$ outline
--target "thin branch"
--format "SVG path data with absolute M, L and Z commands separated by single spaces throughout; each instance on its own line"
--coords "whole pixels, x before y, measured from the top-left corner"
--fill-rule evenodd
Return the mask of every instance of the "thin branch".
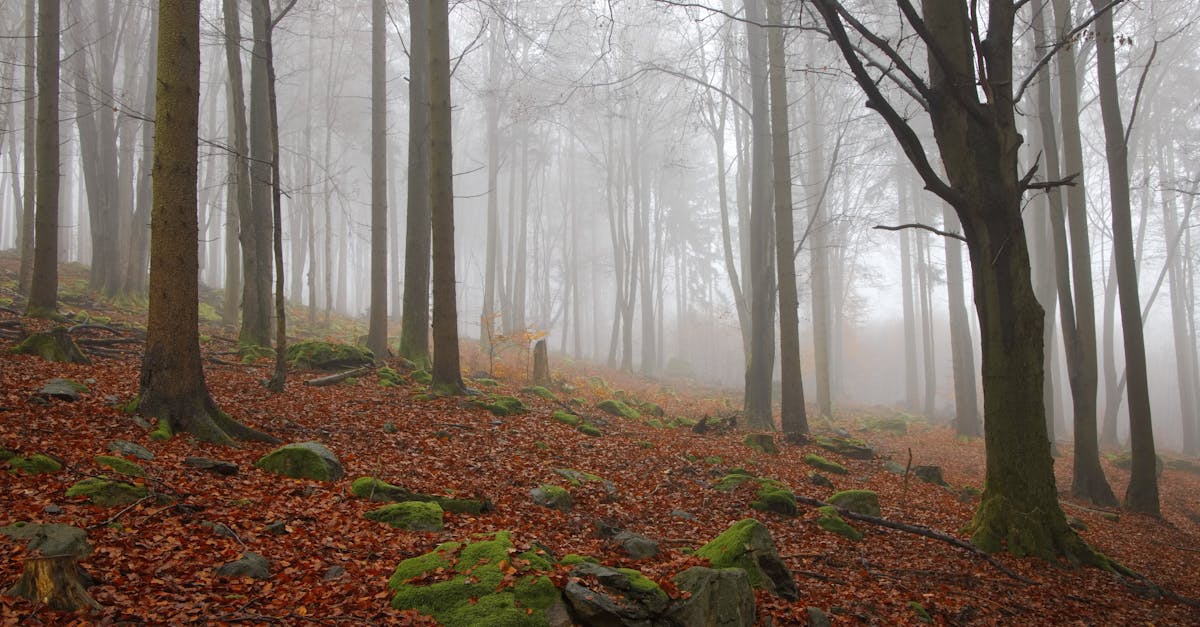
M 926 230 L 941 236 L 956 239 L 967 243 L 966 238 L 961 234 L 940 230 L 928 225 L 917 223 L 909 223 L 895 226 L 881 225 L 877 225 L 872 228 L 877 229 L 891 231 L 898 231 L 910 228 Z
M 1149 58 L 1146 63 L 1140 76 L 1128 124 L 1127 123 L 1124 139 L 1125 146 L 1128 146 L 1130 135 L 1132 131 L 1146 80 L 1151 66 L 1156 56 L 1159 43 L 1156 39 L 1153 45 Z
M 1112 10 L 1124 0 L 1111 0 L 1110 2 L 1074 28 L 1065 35 L 1044 55 L 1037 62 L 1021 81 L 1014 95 L 1013 100 L 1014 105 L 1019 102 L 1023 94 L 1038 72 L 1045 67 L 1057 52 L 1073 41 L 1074 36 L 1085 29 L 1105 13 Z

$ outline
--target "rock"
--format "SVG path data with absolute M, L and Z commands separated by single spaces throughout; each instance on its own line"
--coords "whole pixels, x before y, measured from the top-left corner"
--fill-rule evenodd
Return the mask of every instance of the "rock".
M 845 436 L 815 436 L 812 441 L 819 447 L 852 459 L 871 459 L 874 455 L 874 451 L 866 443 L 861 440 Z
M 135 463 L 120 457 L 102 455 L 94 457 L 94 460 L 98 465 L 106 467 L 117 473 L 129 476 L 138 477 L 146 477 L 145 471 L 142 467 Z
M 893 474 L 901 475 L 905 474 L 906 470 L 904 466 L 892 460 L 888 459 L 883 462 L 883 466 L 884 470 Z
M 809 479 L 812 484 L 823 487 L 834 488 L 833 482 L 828 478 L 816 472 L 809 472 Z
M 37 394 L 41 397 L 68 401 L 72 402 L 80 399 L 83 393 L 88 391 L 87 386 L 68 379 L 56 378 L 48 381 L 44 384 Z
M 882 516 L 877 493 L 869 490 L 846 490 L 831 495 L 828 500 L 830 504 L 855 513 L 878 518 Z
M 241 558 L 218 567 L 215 571 L 216 575 L 222 577 L 239 577 L 243 576 L 261 580 L 270 578 L 270 564 L 268 560 L 256 553 L 247 551 L 243 553 Z
M 616 569 L 585 562 L 577 565 L 570 571 L 568 583 L 563 590 L 563 595 L 577 620 L 584 625 L 651 625 L 668 610 L 670 602 L 668 595 L 654 582 L 635 570 L 623 568 Z
M 612 539 L 629 557 L 635 560 L 643 559 L 653 557 L 659 553 L 660 549 L 658 542 L 646 536 L 634 532 L 626 531 L 619 531 Z
M 56 460 L 44 454 L 36 453 L 27 457 L 13 456 L 8 457 L 5 461 L 12 469 L 21 471 L 27 474 L 45 474 L 59 472 L 62 468 L 62 464 Z
M 440 531 L 444 528 L 442 508 L 436 503 L 417 501 L 408 501 L 391 504 L 368 512 L 364 515 L 367 519 L 388 524 L 393 527 L 411 531 L 424 531 L 433 532 Z
M 329 582 L 338 579 L 346 574 L 346 569 L 339 565 L 334 565 L 326 570 L 322 577 L 322 581 Z
M 694 520 L 696 516 L 686 511 L 678 509 L 670 511 L 670 515 L 675 518 L 679 518 L 685 520 Z
M 665 412 L 663 408 L 654 402 L 646 401 L 638 405 L 637 409 L 642 414 L 660 418 L 665 417 Z
M 769 530 L 752 517 L 733 524 L 730 528 L 696 551 L 697 556 L 709 559 L 712 568 L 740 568 L 746 571 L 752 587 L 761 588 L 785 599 L 796 600 L 800 595 L 790 572 L 780 557 Z
M 238 535 L 229 527 L 223 523 L 208 521 L 201 521 L 200 526 L 210 529 L 217 537 L 238 538 Z
M 183 463 L 186 466 L 208 471 L 217 474 L 227 476 L 235 475 L 239 472 L 239 468 L 237 464 L 230 462 L 217 460 L 201 457 L 186 457 Z
M 757 495 L 757 500 L 750 504 L 754 508 L 763 511 L 769 511 L 792 517 L 798 513 L 797 501 L 794 493 L 777 483 L 769 481 L 763 481 Z
M 807 464 L 823 471 L 838 474 L 849 474 L 849 470 L 842 465 L 815 454 L 809 453 L 804 456 L 803 461 Z
M 335 481 L 341 479 L 345 473 L 339 460 L 330 450 L 320 443 L 311 441 L 286 445 L 268 454 L 256 462 L 255 466 L 269 472 L 295 478 L 304 478 L 323 481 Z
M 891 417 L 869 418 L 864 421 L 864 430 L 884 432 L 896 435 L 903 435 L 907 434 L 908 428 L 908 422 L 902 417 Z
M 573 506 L 573 499 L 570 493 L 565 489 L 558 486 L 544 484 L 530 491 L 530 495 L 534 502 L 539 505 L 560 511 L 567 512 L 571 510 Z
M 148 489 L 144 486 L 97 478 L 87 478 L 73 485 L 66 492 L 66 497 L 74 497 L 81 496 L 85 497 L 93 504 L 105 507 L 112 507 L 128 505 L 149 495 Z
M 749 627 L 755 624 L 755 601 L 752 589 L 746 572 L 739 569 L 716 570 L 704 567 L 692 567 L 674 576 L 673 581 L 680 590 L 690 592 L 691 596 L 676 603 L 668 613 L 668 618 L 677 624 L 689 627 Z
M 46 505 L 43 509 L 44 512 L 50 515 L 58 515 L 64 513 L 61 507 L 57 505 L 52 503 L 53 504 Z
M 775 442 L 773 435 L 768 433 L 753 433 L 745 436 L 743 442 L 746 446 L 760 453 L 776 455 L 780 452 Z
M 572 426 L 578 426 L 581 420 L 578 415 L 560 410 L 556 410 L 552 412 L 552 418 L 558 422 Z
M 43 524 L 18 522 L 11 525 L 0 528 L 0 533 L 14 539 L 27 541 L 27 549 L 45 556 L 60 555 L 71 555 L 81 560 L 91 554 L 93 548 L 87 540 L 86 530 L 63 524 Z
M 123 456 L 131 456 L 140 459 L 149 461 L 154 459 L 154 454 L 144 447 L 138 444 L 122 440 L 113 440 L 108 445 L 109 450 Z
M 949 485 L 943 477 L 941 466 L 931 465 L 918 465 L 913 468 L 913 473 L 920 479 L 925 482 L 945 486 Z
M 571 624 L 560 617 L 564 608 L 551 609 L 562 603 L 560 593 L 546 574 L 553 566 L 542 555 L 534 550 L 516 553 L 509 532 L 500 531 L 490 539 L 464 544 L 453 542 L 442 543 L 429 553 L 401 561 L 389 580 L 388 587 L 395 592 L 390 603 L 396 609 L 415 609 L 449 627 L 481 625 L 536 625 L 550 622 L 552 616 L 558 616 L 556 625 Z M 436 571 L 442 574 L 436 583 L 428 584 L 428 575 Z
M 286 360 L 294 367 L 305 369 L 338 370 L 365 366 L 374 362 L 374 356 L 372 352 L 364 347 L 318 341 L 304 341 L 287 345 L 286 352 Z
M 265 528 L 265 530 L 273 535 L 285 535 L 289 533 L 286 527 L 286 521 L 276 521 L 269 524 Z
M 855 541 L 861 540 L 863 535 L 845 521 L 838 513 L 835 507 L 831 506 L 825 506 L 818 508 L 820 515 L 816 522 L 821 528 Z
M 606 399 L 596 405 L 597 409 L 611 415 L 622 417 L 629 419 L 637 419 L 642 416 L 638 411 L 630 407 L 624 401 L 613 399 Z
M 427 494 L 412 492 L 402 486 L 393 485 L 373 477 L 360 477 L 351 483 L 351 492 L 354 496 L 378 502 L 395 502 L 420 501 L 437 503 L 445 512 L 477 514 L 493 511 L 494 507 L 491 502 L 485 499 L 458 499 Z
M 827 613 L 820 609 L 815 607 L 810 606 L 806 608 L 809 627 L 831 627 L 831 621 Z

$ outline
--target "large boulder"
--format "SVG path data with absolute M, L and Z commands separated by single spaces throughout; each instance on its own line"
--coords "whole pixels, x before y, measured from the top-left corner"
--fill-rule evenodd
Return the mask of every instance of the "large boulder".
M 617 569 L 586 562 L 575 565 L 562 592 L 574 617 L 580 624 L 592 626 L 648 626 L 658 623 L 658 619 L 666 613 L 670 604 L 670 598 L 656 583 L 635 570 L 624 568 Z
M 83 353 L 64 327 L 55 327 L 48 332 L 31 334 L 10 350 L 11 353 L 20 354 L 37 355 L 48 361 L 54 362 L 77 363 L 87 364 L 91 363 L 90 359 Z
M 285 445 L 268 454 L 257 461 L 255 466 L 266 471 L 294 478 L 304 478 L 323 481 L 336 481 L 345 476 L 344 470 L 339 460 L 330 450 L 320 443 L 312 441 Z
M 62 555 L 70 555 L 81 559 L 90 555 L 93 549 L 87 539 L 86 530 L 63 524 L 43 524 L 18 522 L 1 528 L 0 533 L 14 539 L 27 541 L 27 549 L 45 556 Z
M 679 590 L 691 593 L 689 597 L 676 603 L 667 615 L 674 623 L 690 627 L 748 627 L 755 624 L 755 598 L 746 572 L 739 569 L 726 569 L 718 570 L 702 567 L 692 567 L 674 576 L 673 580 Z
M 374 362 L 374 355 L 368 348 L 320 341 L 304 341 L 288 345 L 286 352 L 286 359 L 292 366 L 303 369 L 337 370 L 368 365 Z
M 877 493 L 870 490 L 845 490 L 831 495 L 828 500 L 830 504 L 854 513 L 878 518 L 882 515 Z
M 769 530 L 756 519 L 748 518 L 733 524 L 730 528 L 696 551 L 696 555 L 709 559 L 713 568 L 740 568 L 746 571 L 751 585 L 768 591 L 785 599 L 794 600 L 799 598 L 798 588 L 789 570 L 781 559 Z

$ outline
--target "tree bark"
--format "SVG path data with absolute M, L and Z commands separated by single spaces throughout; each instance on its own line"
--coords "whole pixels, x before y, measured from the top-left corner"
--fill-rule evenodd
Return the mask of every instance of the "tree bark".
M 242 324 L 238 342 L 265 347 L 271 344 L 272 214 L 272 155 L 269 93 L 268 42 L 270 35 L 270 9 L 268 0 L 250 0 L 253 38 L 251 69 L 249 140 L 249 164 L 251 195 L 247 213 L 242 215 L 241 230 L 244 275 L 242 305 Z
M 955 238 L 943 238 L 945 247 L 952 364 L 955 394 L 955 431 L 958 436 L 976 437 L 982 434 L 978 410 L 973 344 L 966 310 L 963 277 L 961 243 Z M 960 229 L 957 217 L 948 205 L 943 204 L 943 229 L 953 232 Z
M 36 192 L 35 240 L 27 314 L 36 317 L 55 316 L 57 304 L 58 272 L 57 265 L 59 239 L 58 235 L 59 213 L 59 33 L 60 23 L 59 0 L 38 0 L 37 43 L 37 81 Z
M 431 211 L 430 164 L 430 123 L 429 62 L 428 1 L 416 0 L 409 3 L 411 30 L 410 49 L 408 179 L 403 307 L 399 355 L 421 365 L 429 365 L 430 303 Z
M 372 0 L 371 51 L 371 249 L 370 304 L 367 346 L 379 360 L 389 355 L 387 337 L 387 297 L 388 291 L 387 268 L 387 144 L 386 129 L 387 110 L 386 93 L 386 11 L 385 0 Z
M 37 6 L 34 0 L 25 0 L 24 85 L 25 90 L 23 144 L 23 166 L 24 194 L 22 200 L 19 240 L 20 260 L 18 274 L 18 292 L 26 297 L 30 295 L 33 272 L 33 261 L 35 246 L 34 232 L 35 216 L 36 172 L 38 168 L 36 159 L 38 116 L 37 110 L 40 99 L 37 94 L 37 44 L 36 16 Z

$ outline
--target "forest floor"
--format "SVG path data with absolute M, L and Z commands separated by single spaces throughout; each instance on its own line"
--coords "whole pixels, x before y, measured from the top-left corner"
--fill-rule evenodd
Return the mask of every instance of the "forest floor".
M 121 409 L 137 393 L 141 346 L 123 343 L 88 365 L 61 364 L 7 353 L 16 342 L 0 338 L 0 446 L 25 455 L 44 453 L 63 462 L 64 471 L 34 475 L 0 469 L 0 527 L 20 521 L 70 524 L 87 529 L 94 553 L 80 563 L 98 582 L 88 590 L 103 609 L 91 614 L 64 614 L 10 596 L 0 596 L 0 624 L 430 624 L 431 619 L 390 607 L 387 580 L 399 561 L 481 532 L 509 530 L 518 547 L 539 543 L 560 557 L 568 552 L 594 556 L 606 564 L 635 567 L 659 582 L 702 560 L 688 553 L 742 518 L 755 517 L 769 528 L 800 589 L 796 603 L 757 592 L 759 622 L 778 625 L 805 624 L 809 605 L 827 611 L 835 624 L 921 624 L 914 601 L 938 624 L 1200 624 L 1200 610 L 1106 571 L 997 555 L 1001 563 L 1033 583 L 1019 581 L 962 548 L 905 532 L 852 521 L 865 538 L 857 543 L 819 528 L 816 510 L 802 505 L 796 517 L 752 510 L 753 488 L 720 492 L 711 485 L 733 467 L 782 481 L 799 495 L 824 500 L 836 489 L 812 484 L 804 454 L 820 453 L 849 467 L 849 475 L 832 476 L 836 488 L 878 491 L 884 518 L 960 536 L 978 501 L 964 486 L 982 487 L 984 445 L 909 416 L 905 434 L 867 429 L 871 418 L 905 416 L 883 407 L 842 408 L 832 425 L 867 441 L 879 455 L 871 460 L 844 459 L 810 444 L 779 443 L 779 454 L 757 453 L 743 444 L 744 431 L 697 434 L 689 428 L 607 416 L 593 406 L 616 393 L 661 405 L 668 417 L 728 416 L 739 403 L 730 393 L 682 380 L 648 380 L 551 357 L 561 397 L 583 399 L 582 413 L 604 418 L 601 437 L 591 437 L 550 417 L 561 405 L 520 390 L 527 385 L 528 356 L 515 348 L 502 351 L 493 368 L 500 392 L 519 396 L 531 411 L 500 418 L 459 398 L 423 399 L 424 386 L 410 382 L 385 388 L 374 374 L 324 388 L 303 383 L 326 373 L 292 371 L 284 394 L 271 394 L 262 384 L 272 370 L 268 359 L 245 365 L 228 355 L 234 330 L 205 327 L 206 380 L 219 406 L 238 419 L 290 442 L 321 441 L 341 458 L 347 478 L 332 482 L 289 479 L 262 472 L 253 463 L 275 447 L 257 442 L 222 448 L 182 436 L 158 442 Z M 1062 447 L 1056 474 L 1066 512 L 1087 526 L 1080 535 L 1094 547 L 1178 596 L 1200 599 L 1200 474 L 1169 468 L 1161 474 L 1162 519 L 1070 502 L 1070 448 Z M 351 480 L 368 475 L 421 492 L 489 498 L 496 506 L 490 514 L 447 514 L 444 532 L 403 532 L 362 516 L 379 505 L 350 495 Z M 174 503 L 140 502 L 130 508 L 100 508 L 63 495 L 79 479 L 109 473 L 94 460 L 115 438 L 142 444 L 156 456 L 140 463 L 147 471 L 146 486 L 175 496 Z M 572 468 L 605 477 L 617 487 L 614 500 L 596 482 L 570 488 L 576 505 L 568 514 L 533 504 L 528 492 L 542 483 L 567 484 L 553 469 Z M 77 269 L 67 275 L 63 310 L 140 324 L 138 305 L 118 306 L 85 295 Z M 658 539 L 664 548 L 657 557 L 633 562 L 594 532 L 597 520 Z M 237 558 L 250 550 L 269 558 L 273 575 L 266 581 L 215 576 L 213 568 Z M 23 544 L 0 536 L 0 586 L 17 581 L 28 553 Z M 76 402 L 37 399 L 42 383 L 58 376 L 86 383 L 88 391 Z M 905 466 L 910 463 L 941 465 L 948 488 L 884 469 L 888 458 Z M 241 472 L 225 478 L 184 466 L 189 455 L 236 462 Z M 1104 471 L 1120 496 L 1130 474 L 1104 458 Z M 0 300 L 11 297 L 12 261 L 0 257 Z M 488 370 L 488 359 L 471 345 L 463 362 L 469 373 Z M 0 322 L 18 320 L 28 332 L 48 325 L 0 310 Z M 213 522 L 228 526 L 234 537 L 214 535 Z M 283 521 L 287 533 L 269 534 L 266 526 Z M 338 337 L 354 325 L 326 329 Z

